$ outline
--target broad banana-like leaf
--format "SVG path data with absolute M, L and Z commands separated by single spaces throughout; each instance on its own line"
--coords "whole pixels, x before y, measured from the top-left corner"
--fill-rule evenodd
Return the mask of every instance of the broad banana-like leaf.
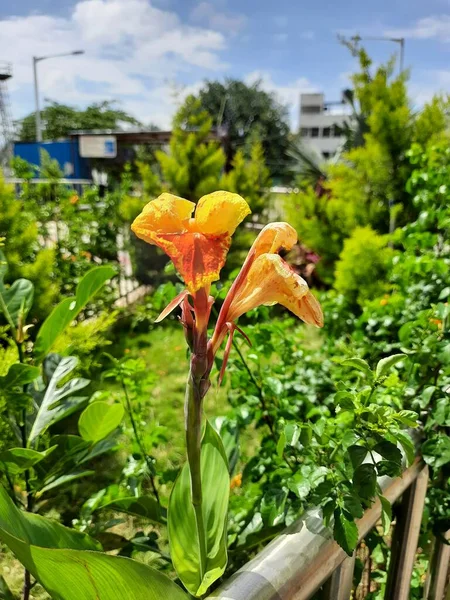
M 207 558 L 203 576 L 201 572 L 199 548 L 195 514 L 192 506 L 189 464 L 185 464 L 175 484 L 170 497 L 168 513 L 168 531 L 172 561 L 179 577 L 189 592 L 195 596 L 202 596 L 214 581 L 222 575 L 227 563 L 226 523 L 230 483 L 226 454 L 220 436 L 207 421 L 201 449 L 201 474 L 203 499 L 202 508 L 206 537 L 206 548 Z

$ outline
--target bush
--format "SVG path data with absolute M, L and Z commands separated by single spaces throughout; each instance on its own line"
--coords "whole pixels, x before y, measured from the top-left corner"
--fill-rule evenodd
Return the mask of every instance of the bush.
M 387 291 L 386 278 L 393 256 L 393 250 L 387 247 L 387 237 L 377 234 L 369 226 L 356 228 L 350 237 L 344 243 L 344 247 L 336 266 L 336 275 L 334 287 L 340 293 L 346 296 L 351 303 L 357 303 L 361 305 L 366 301 L 374 298 Z

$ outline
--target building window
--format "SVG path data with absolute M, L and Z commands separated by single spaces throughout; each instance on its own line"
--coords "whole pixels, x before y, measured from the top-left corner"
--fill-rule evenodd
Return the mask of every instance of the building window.
M 320 114 L 322 111 L 322 107 L 319 105 L 302 105 L 301 108 L 301 113 L 304 114 Z
M 333 137 L 341 137 L 342 135 L 342 131 L 340 127 L 336 125 L 333 128 Z
M 330 152 L 325 151 L 323 152 L 322 153 L 323 158 L 328 159 L 330 156 Z
M 309 132 L 308 128 L 304 127 L 301 127 L 300 132 L 300 136 L 303 137 L 308 137 Z
M 327 138 L 331 137 L 331 128 L 329 127 L 325 127 L 324 126 L 322 135 Z
M 311 130 L 311 137 L 319 137 L 319 128 L 317 127 L 312 127 Z

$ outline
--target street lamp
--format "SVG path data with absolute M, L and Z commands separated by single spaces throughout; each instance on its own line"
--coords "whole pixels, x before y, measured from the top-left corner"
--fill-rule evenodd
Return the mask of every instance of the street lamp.
M 36 136 L 37 142 L 42 142 L 41 120 L 39 102 L 38 78 L 37 75 L 37 63 L 41 61 L 53 58 L 69 56 L 78 55 L 84 54 L 84 50 L 77 50 L 70 52 L 38 57 L 33 56 L 33 67 L 34 81 L 35 103 L 35 116 Z
M 399 63 L 400 73 L 403 73 L 404 63 L 405 37 L 398 38 L 381 36 L 381 37 L 363 37 L 356 35 L 351 38 L 356 44 L 361 41 L 387 41 L 400 44 L 400 54 Z

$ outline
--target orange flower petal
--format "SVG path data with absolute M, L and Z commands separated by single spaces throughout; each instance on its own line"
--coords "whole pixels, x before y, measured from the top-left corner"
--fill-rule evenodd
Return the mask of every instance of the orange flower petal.
M 294 228 L 286 222 L 275 222 L 269 224 L 262 229 L 252 246 L 249 255 L 253 251 L 256 257 L 266 253 L 275 254 L 283 250 L 290 251 L 297 241 L 297 234 Z
M 216 191 L 201 198 L 198 203 L 195 214 L 195 226 L 196 230 L 206 235 L 226 235 L 231 236 L 244 218 L 252 212 L 246 202 L 240 195 L 224 191 Z
M 220 278 L 220 271 L 224 264 L 232 239 L 228 236 L 221 236 L 210 238 L 199 233 L 184 233 L 178 234 L 159 235 L 157 244 L 166 252 L 183 278 L 188 289 L 192 294 L 216 280 Z
M 230 306 L 227 317 L 227 321 L 233 321 L 246 312 L 261 305 L 272 305 L 278 303 L 284 306 L 305 322 L 319 327 L 323 327 L 323 317 L 320 305 L 311 293 L 305 280 L 293 271 L 285 261 L 278 254 L 262 254 L 253 263 L 249 271 L 244 284 L 240 288 Z
M 224 265 L 231 242 L 231 236 L 240 222 L 251 212 L 244 199 L 236 194 L 225 192 L 215 192 L 200 199 L 196 209 L 195 217 L 191 218 L 195 204 L 181 198 L 165 193 L 146 205 L 141 213 L 134 221 L 131 228 L 138 237 L 149 243 L 157 245 L 167 253 L 182 277 L 188 289 L 192 294 L 219 278 L 221 269 Z
M 144 207 L 140 215 L 136 218 L 131 226 L 132 231 L 140 238 L 150 243 L 156 243 L 158 233 L 181 233 L 187 230 L 189 226 L 189 220 L 195 207 L 194 203 L 183 199 L 168 193 L 163 193 L 157 199 L 150 202 Z

